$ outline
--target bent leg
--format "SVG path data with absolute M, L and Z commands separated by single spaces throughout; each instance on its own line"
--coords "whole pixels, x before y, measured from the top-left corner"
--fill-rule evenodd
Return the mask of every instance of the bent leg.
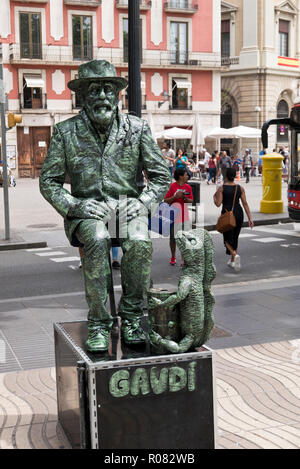
M 86 298 L 89 308 L 88 318 L 89 324 L 89 329 L 96 327 L 103 326 L 110 331 L 112 324 L 112 318 L 106 307 L 110 277 L 109 254 L 111 241 L 107 230 L 104 223 L 98 220 L 88 219 L 81 222 L 76 231 L 76 236 L 80 242 L 84 245 L 83 250 L 84 254 L 83 261 L 83 270 L 85 286 Z
M 120 314 L 123 319 L 134 320 L 140 318 L 143 313 L 142 306 L 145 295 L 150 286 L 150 279 L 152 259 L 152 244 L 148 230 L 148 217 L 141 216 L 128 223 L 127 233 L 123 232 L 124 236 L 122 238 L 122 228 L 120 225 L 120 244 L 123 251 L 121 266 L 122 288 L 123 292 L 120 304 Z

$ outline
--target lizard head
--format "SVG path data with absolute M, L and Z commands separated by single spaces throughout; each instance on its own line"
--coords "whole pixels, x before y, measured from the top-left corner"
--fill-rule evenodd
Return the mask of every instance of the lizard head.
M 204 233 L 204 230 L 197 230 L 183 231 L 181 230 L 177 232 L 175 239 L 176 239 L 176 243 L 181 253 L 184 258 L 184 264 L 188 266 L 199 266 L 199 264 L 203 262 Z

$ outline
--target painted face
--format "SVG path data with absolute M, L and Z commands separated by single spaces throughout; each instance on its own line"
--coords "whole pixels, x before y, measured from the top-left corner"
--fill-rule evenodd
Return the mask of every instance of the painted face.
M 100 83 L 92 82 L 87 88 L 83 89 L 84 102 L 84 106 L 87 113 L 92 122 L 101 128 L 108 128 L 115 113 L 118 103 L 118 90 L 112 83 L 104 81 Z

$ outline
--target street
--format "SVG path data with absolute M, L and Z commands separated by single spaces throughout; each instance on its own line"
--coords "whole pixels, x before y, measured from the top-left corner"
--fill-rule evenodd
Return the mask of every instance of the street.
M 222 236 L 215 231 L 211 232 L 215 248 L 215 262 L 217 273 L 213 286 L 239 282 L 257 281 L 259 284 L 259 279 L 266 279 L 299 275 L 300 247 L 300 233 L 293 230 L 293 223 L 267 226 L 257 226 L 253 230 L 244 228 L 240 236 L 239 245 L 239 251 L 241 256 L 242 268 L 238 274 L 227 266 L 227 261 L 229 257 L 225 255 Z M 1 265 L 0 278 L 2 287 L 1 299 L 15 298 L 77 292 L 83 290 L 82 270 L 78 269 L 79 253 L 77 249 L 68 246 L 67 242 L 62 246 L 54 246 L 46 248 L 24 250 L 4 251 L 0 253 Z M 173 267 L 169 263 L 169 244 L 168 239 L 153 239 L 154 250 L 152 268 L 152 278 L 155 285 L 168 284 L 176 286 L 180 273 L 180 254 L 177 250 L 177 265 Z M 114 270 L 115 286 L 120 286 L 120 272 Z M 118 254 L 121 258 L 121 249 Z

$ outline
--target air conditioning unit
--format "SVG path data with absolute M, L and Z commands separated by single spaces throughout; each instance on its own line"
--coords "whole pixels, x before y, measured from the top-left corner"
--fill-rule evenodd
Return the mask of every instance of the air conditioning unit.
M 193 65 L 194 66 L 199 64 L 198 61 L 198 60 L 191 59 L 190 61 L 189 59 L 189 65 Z

